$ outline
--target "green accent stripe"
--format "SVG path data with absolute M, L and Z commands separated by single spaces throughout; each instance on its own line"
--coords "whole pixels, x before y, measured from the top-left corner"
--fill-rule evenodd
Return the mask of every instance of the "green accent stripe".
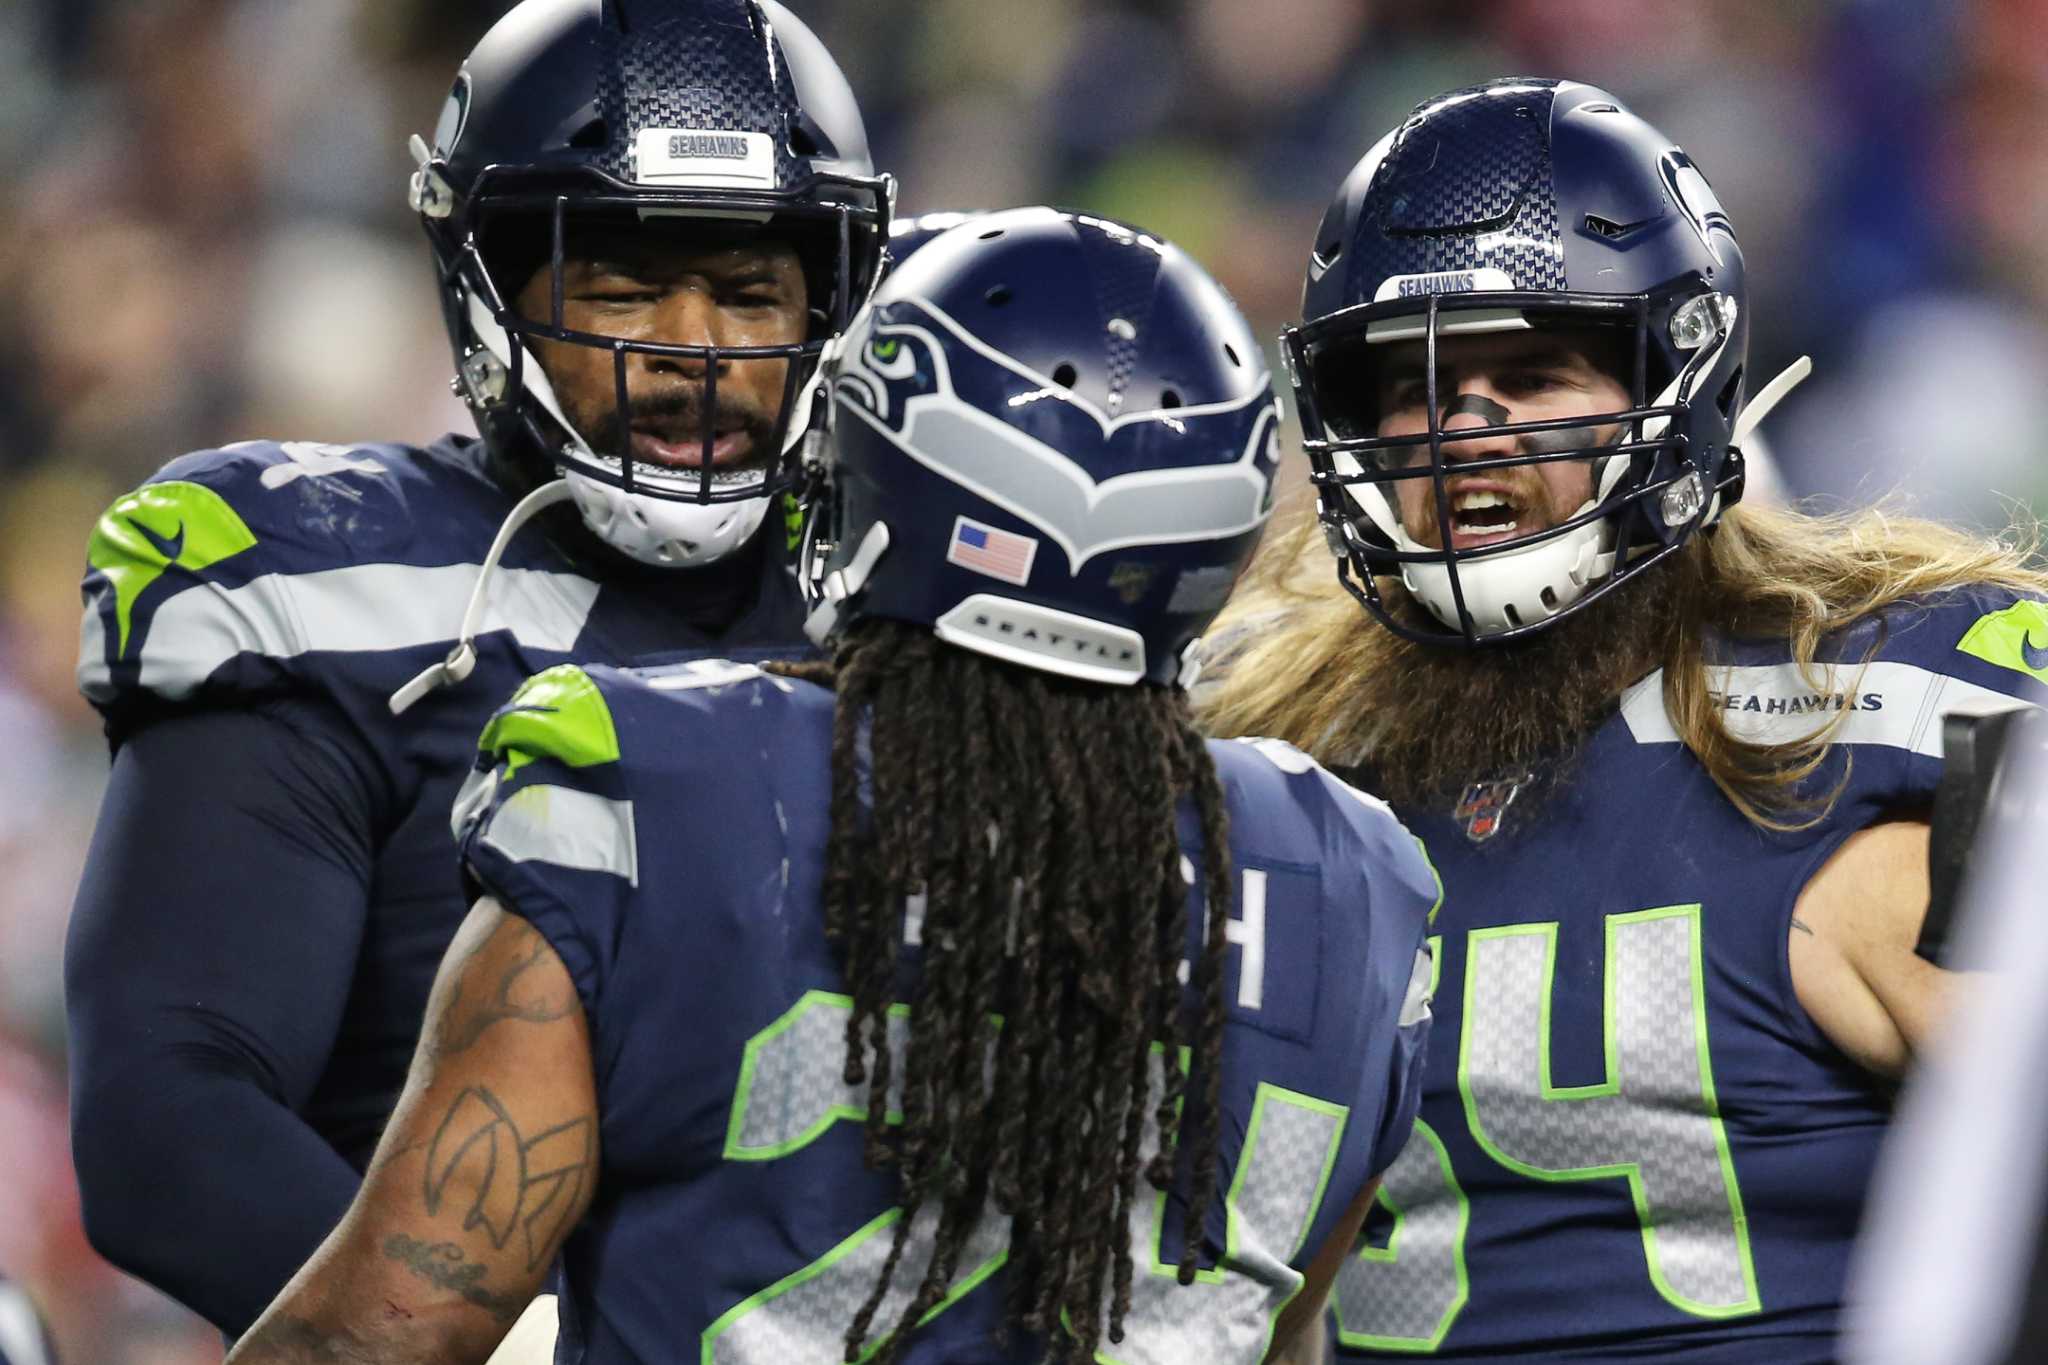
M 242 518 L 214 491 L 194 483 L 174 481 L 146 485 L 116 500 L 97 523 L 88 543 L 88 563 L 111 584 L 115 595 L 118 656 L 127 656 L 134 605 L 144 590 L 173 565 L 195 572 L 249 549 L 258 542 Z
M 503 762 L 509 777 L 535 758 L 552 758 L 578 769 L 617 761 L 621 757 L 618 736 L 610 709 L 594 680 L 580 667 L 564 663 L 529 678 L 487 725 L 479 741 L 479 750 Z
M 1957 644 L 1957 650 L 1997 666 L 2023 674 L 2043 683 L 2048 683 L 2048 603 L 2023 599 L 2000 611 L 1987 614 L 1976 621 Z

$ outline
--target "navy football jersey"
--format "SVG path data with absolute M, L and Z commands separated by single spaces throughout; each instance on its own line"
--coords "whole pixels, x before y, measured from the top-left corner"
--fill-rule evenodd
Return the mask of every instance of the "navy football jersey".
M 515 538 L 492 580 L 469 679 L 434 691 L 400 717 L 389 713 L 389 695 L 451 649 L 483 557 L 515 499 L 487 474 L 482 443 L 453 435 L 427 447 L 250 442 L 182 457 L 110 507 L 90 542 L 78 681 L 117 738 L 154 716 L 194 707 L 244 707 L 274 698 L 312 697 L 340 712 L 383 782 L 371 905 L 358 954 L 331 967 L 354 982 L 325 1073 L 301 1111 L 307 1122 L 359 1168 L 366 1162 L 403 1083 L 437 963 L 468 906 L 447 854 L 448 813 L 489 713 L 524 677 L 572 657 L 625 661 L 694 657 L 709 643 L 678 610 L 675 578 L 656 571 L 591 578 L 532 523 Z M 801 600 L 780 555 L 765 555 L 756 605 L 719 639 L 716 652 L 781 657 L 810 652 L 801 640 Z
M 1404 810 L 1451 889 L 1434 931 L 1440 980 L 1423 1107 L 1413 1141 L 1389 1172 L 1361 1249 L 1340 1274 L 1333 1297 L 1343 1358 L 1428 1354 L 1442 1359 L 1764 1361 L 1785 1365 L 1831 1360 L 1849 1253 L 1890 1109 L 1889 1086 L 1855 1066 L 1817 1030 L 1793 993 L 1787 944 L 1795 898 L 1850 834 L 1891 815 L 1927 816 L 1940 770 L 1943 713 L 2048 697 L 2048 605 L 1991 592 L 1958 592 L 1892 609 L 1830 643 L 1821 677 L 1805 677 L 1782 645 L 1723 645 L 1715 695 L 1738 736 L 1786 741 L 1836 720 L 1836 744 L 1809 791 L 1841 790 L 1828 816 L 1809 830 L 1773 835 L 1745 821 L 1679 740 L 1662 702 L 1660 672 L 1631 689 L 1553 789 L 1474 786 L 1455 812 Z
M 557 668 L 531 681 L 493 721 L 461 809 L 464 858 L 481 885 L 547 935 L 572 975 L 588 1017 L 600 1106 L 602 1161 L 594 1207 L 563 1250 L 563 1358 L 596 1362 L 698 1359 L 723 1365 L 830 1365 L 843 1357 L 842 1335 L 874 1283 L 891 1239 L 896 1175 L 863 1164 L 864 1091 L 843 1081 L 847 985 L 824 928 L 819 894 L 829 817 L 832 692 L 739 665 L 700 663 L 664 671 Z M 1142 1199 L 1133 1226 L 1138 1275 L 1125 1341 L 1098 1358 L 1161 1365 L 1259 1360 L 1303 1267 L 1360 1188 L 1392 1159 L 1408 1132 L 1427 1019 L 1422 939 L 1439 887 L 1416 841 L 1381 804 L 1354 792 L 1285 744 L 1213 744 L 1228 803 L 1237 895 L 1230 910 L 1219 1190 L 1203 1226 L 1221 1264 L 1185 1289 L 1173 1277 L 1177 1230 L 1160 1245 L 1166 1199 Z M 912 1340 L 906 1359 L 920 1364 L 1037 1361 L 1045 1343 L 1000 1333 L 1008 1223 L 992 1210 L 966 1243 L 952 1295 Z M 885 1331 L 907 1304 L 916 1276 L 899 1275 L 877 1321 Z M 1200 824 L 1186 810 L 1183 845 L 1195 857 Z M 1202 917 L 1197 891 L 1188 947 L 1199 951 Z M 906 970 L 916 971 L 915 919 L 908 919 Z

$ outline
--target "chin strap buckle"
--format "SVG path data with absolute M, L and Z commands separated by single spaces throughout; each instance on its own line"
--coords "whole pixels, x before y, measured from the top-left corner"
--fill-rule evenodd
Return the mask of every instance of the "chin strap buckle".
M 827 574 L 823 579 L 821 600 L 805 619 L 804 632 L 813 643 L 823 648 L 837 626 L 844 604 L 861 591 L 876 565 L 889 546 L 890 535 L 886 522 L 877 521 L 870 526 L 851 560 L 845 567 Z

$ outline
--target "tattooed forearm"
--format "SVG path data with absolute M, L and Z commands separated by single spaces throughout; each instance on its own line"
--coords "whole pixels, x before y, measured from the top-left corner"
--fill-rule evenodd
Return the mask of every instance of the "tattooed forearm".
M 489 1272 L 489 1267 L 479 1262 L 468 1262 L 462 1249 L 451 1243 L 427 1243 L 401 1233 L 394 1233 L 385 1240 L 382 1250 L 385 1256 L 404 1265 L 410 1272 L 438 1288 L 455 1291 L 465 1301 L 489 1312 L 499 1321 L 508 1324 L 516 1321 L 526 1307 L 527 1299 L 518 1295 L 493 1293 L 480 1283 Z M 355 1357 L 338 1357 L 347 1361 Z
M 587 1115 L 553 1126 L 527 1139 L 496 1096 L 487 1086 L 463 1089 L 446 1112 L 428 1147 L 422 1194 L 428 1214 L 439 1216 L 453 1189 L 465 1232 L 483 1227 L 494 1248 L 501 1250 L 521 1234 L 527 1270 L 536 1269 L 548 1259 L 576 1209 L 593 1157 L 594 1119 Z
M 330 1332 L 306 1319 L 282 1313 L 269 1315 L 235 1345 L 232 1360 L 238 1365 L 370 1365 L 377 1357 L 361 1342 L 350 1335 Z
M 533 981 L 522 978 L 552 950 L 542 935 L 526 922 L 509 915 L 493 935 L 469 955 L 435 1033 L 434 1052 L 441 1056 L 458 1054 L 473 1046 L 492 1025 L 507 1020 L 534 1023 L 554 1022 L 568 1016 L 578 1004 L 573 988 L 533 995 Z M 523 954 L 498 971 L 495 980 L 479 979 L 475 961 L 495 938 L 509 934 L 517 937 Z

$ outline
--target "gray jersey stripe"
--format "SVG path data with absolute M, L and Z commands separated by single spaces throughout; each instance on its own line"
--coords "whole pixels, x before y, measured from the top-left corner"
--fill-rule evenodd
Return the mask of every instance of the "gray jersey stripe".
M 371 563 L 294 575 L 265 575 L 237 588 L 193 587 L 170 598 L 158 608 L 140 645 L 142 687 L 171 700 L 189 695 L 221 666 L 243 652 L 287 659 L 312 650 L 373 652 L 452 643 L 479 569 L 471 564 L 430 567 Z M 525 647 L 567 653 L 581 634 L 600 587 L 591 579 L 539 570 L 502 568 L 494 574 L 480 633 L 509 629 Z M 80 686 L 89 698 L 105 702 L 114 694 L 107 663 L 105 633 L 95 604 L 88 606 L 81 637 Z
M 632 801 L 616 801 L 566 787 L 534 783 L 512 794 L 492 814 L 481 841 L 514 862 L 539 861 L 562 867 L 617 875 L 637 887 L 637 851 Z

